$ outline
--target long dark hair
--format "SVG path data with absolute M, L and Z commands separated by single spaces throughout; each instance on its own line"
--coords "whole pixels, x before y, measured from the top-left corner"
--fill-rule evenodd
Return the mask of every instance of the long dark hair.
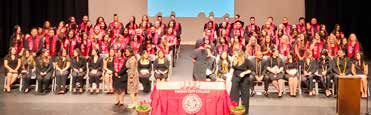
M 126 57 L 129 58 L 133 56 L 134 56 L 134 52 L 133 47 L 132 49 L 129 45 L 126 49 L 126 51 L 129 51 L 130 53 L 130 55 Z M 126 55 L 126 54 L 125 53 L 125 55 Z

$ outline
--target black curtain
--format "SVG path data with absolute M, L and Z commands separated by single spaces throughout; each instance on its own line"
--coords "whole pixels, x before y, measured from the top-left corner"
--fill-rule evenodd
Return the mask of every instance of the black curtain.
M 371 45 L 367 43 L 371 43 L 371 16 L 369 10 L 370 6 L 366 0 L 305 0 L 305 12 L 308 22 L 312 17 L 316 17 L 321 24 L 325 24 L 327 28 L 327 31 L 331 32 L 333 29 L 335 24 L 340 24 L 344 32 L 346 37 L 348 37 L 350 33 L 355 33 L 358 39 L 362 45 L 362 49 L 366 57 L 371 57 Z
M 0 55 L 1 57 L 5 56 L 10 45 L 9 40 L 10 36 L 13 32 L 14 25 L 21 25 L 23 33 L 28 33 L 32 27 L 42 27 L 44 21 L 49 20 L 53 26 L 57 26 L 59 21 L 67 21 L 70 16 L 75 16 L 78 23 L 83 15 L 88 15 L 88 0 L 1 0 L 0 3 Z

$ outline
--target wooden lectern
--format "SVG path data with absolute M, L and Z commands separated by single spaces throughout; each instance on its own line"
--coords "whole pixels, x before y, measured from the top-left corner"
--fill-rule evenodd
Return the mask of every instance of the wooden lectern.
M 338 115 L 360 115 L 360 99 L 361 95 L 360 88 L 361 83 L 360 82 L 361 77 L 351 76 L 345 76 L 343 77 L 339 77 L 338 80 L 338 84 L 337 103 L 337 111 Z

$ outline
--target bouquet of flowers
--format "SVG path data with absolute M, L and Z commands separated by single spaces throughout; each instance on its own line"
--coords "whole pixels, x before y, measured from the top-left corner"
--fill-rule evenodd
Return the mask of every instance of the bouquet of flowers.
M 245 107 L 242 105 L 238 105 L 238 103 L 233 101 L 232 103 L 232 107 L 230 109 L 232 115 L 243 115 L 245 112 Z
M 150 104 L 150 100 L 142 100 L 142 102 L 141 100 L 137 106 L 136 105 L 136 110 L 138 114 L 139 115 L 149 115 L 149 113 L 151 109 Z

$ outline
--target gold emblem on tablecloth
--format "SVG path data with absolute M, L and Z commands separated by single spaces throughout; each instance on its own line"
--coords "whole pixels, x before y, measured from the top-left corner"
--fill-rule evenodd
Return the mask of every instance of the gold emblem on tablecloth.
M 203 103 L 202 105 L 202 101 L 201 99 L 198 95 L 194 94 L 189 94 L 185 96 L 182 101 L 182 106 L 183 110 L 189 114 L 193 114 L 198 112 L 202 107 Z

